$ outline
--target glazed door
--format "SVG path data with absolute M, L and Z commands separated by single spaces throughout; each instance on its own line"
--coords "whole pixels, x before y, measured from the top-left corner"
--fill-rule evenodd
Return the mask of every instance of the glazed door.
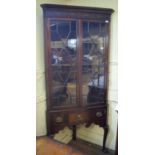
M 82 34 L 81 32 L 82 38 L 82 79 L 81 77 L 82 83 L 81 89 L 82 91 L 82 101 L 83 105 L 97 105 L 104 104 L 106 100 L 105 95 L 106 97 L 106 68 L 107 58 L 106 54 L 107 50 L 106 46 L 107 34 L 106 29 L 107 31 L 107 23 L 105 22 L 91 21 L 83 21 L 82 24 Z
M 74 20 L 56 20 L 52 19 L 51 21 L 50 19 L 50 41 L 49 62 L 51 67 L 50 71 L 51 85 L 50 89 L 51 101 L 52 107 L 59 107 L 76 106 L 77 104 L 77 97 L 78 99 L 77 90 L 77 22 Z

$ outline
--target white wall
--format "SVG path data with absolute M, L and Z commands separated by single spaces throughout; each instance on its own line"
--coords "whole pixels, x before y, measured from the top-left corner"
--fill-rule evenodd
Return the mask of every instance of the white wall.
M 46 133 L 45 112 L 46 108 L 45 97 L 45 88 L 44 69 L 44 65 L 43 44 L 43 22 L 42 11 L 40 5 L 42 3 L 48 3 L 74 5 L 84 6 L 99 7 L 108 8 L 112 8 L 116 11 L 115 12 L 112 16 L 111 33 L 111 40 L 110 47 L 111 51 L 110 62 L 110 72 L 109 93 L 109 111 L 108 120 L 110 128 L 107 141 L 106 146 L 111 149 L 115 149 L 116 134 L 117 122 L 117 115 L 115 111 L 114 111 L 117 101 L 117 65 L 118 67 L 117 60 L 117 6 L 117 0 L 62 0 L 37 0 L 36 7 L 36 20 L 37 28 L 36 26 L 37 33 L 36 44 L 37 54 L 36 52 L 37 72 L 37 106 L 36 127 L 37 136 L 45 135 Z M 90 141 L 99 145 L 102 145 L 102 138 L 104 133 L 103 129 L 93 124 L 88 128 L 85 128 L 83 125 L 79 126 L 77 132 L 77 136 L 88 141 Z M 62 141 L 66 143 L 71 140 L 71 131 L 67 128 L 66 128 L 58 133 L 57 135 L 56 133 L 55 138 Z

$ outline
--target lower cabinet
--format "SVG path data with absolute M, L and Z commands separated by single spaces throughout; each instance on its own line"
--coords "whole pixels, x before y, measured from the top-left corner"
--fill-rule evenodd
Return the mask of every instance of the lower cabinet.
M 106 118 L 107 112 L 107 108 L 100 108 L 98 109 L 93 109 L 89 110 L 85 109 L 86 110 L 81 109 L 78 110 L 76 109 L 69 112 L 68 111 L 58 110 L 55 112 L 56 111 L 51 111 L 47 112 L 47 117 L 48 135 L 54 134 L 67 125 L 67 126 L 72 127 L 72 126 L 84 123 L 88 126 L 92 123 L 94 123 L 103 127 L 106 125 L 106 121 L 107 117 Z

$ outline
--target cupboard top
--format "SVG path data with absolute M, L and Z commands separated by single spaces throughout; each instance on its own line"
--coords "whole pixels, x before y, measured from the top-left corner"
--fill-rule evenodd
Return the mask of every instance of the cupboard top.
M 49 17 L 52 15 L 48 12 L 54 11 L 55 12 L 69 12 L 84 13 L 93 13 L 102 14 L 104 17 L 105 15 L 110 16 L 114 11 L 115 10 L 108 8 L 103 8 L 91 7 L 77 6 L 65 5 L 49 4 L 41 4 L 41 8 L 42 7 L 44 12 L 44 16 Z

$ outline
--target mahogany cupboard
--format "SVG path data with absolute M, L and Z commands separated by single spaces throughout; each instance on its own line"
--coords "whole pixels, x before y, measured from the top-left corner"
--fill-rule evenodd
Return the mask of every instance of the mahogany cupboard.
M 88 127 L 92 122 L 104 128 L 105 133 L 103 139 L 103 150 L 105 150 L 105 146 L 106 138 L 108 133 L 107 114 L 108 77 L 108 69 L 110 30 L 110 18 L 113 11 L 112 9 L 93 8 L 70 6 L 47 4 L 41 4 L 42 9 L 43 7 L 44 25 L 45 51 L 45 66 L 46 86 L 47 108 L 46 114 L 47 126 L 47 135 L 53 134 L 64 128 L 66 125 L 73 128 L 73 139 L 76 140 L 76 124 L 85 123 Z

